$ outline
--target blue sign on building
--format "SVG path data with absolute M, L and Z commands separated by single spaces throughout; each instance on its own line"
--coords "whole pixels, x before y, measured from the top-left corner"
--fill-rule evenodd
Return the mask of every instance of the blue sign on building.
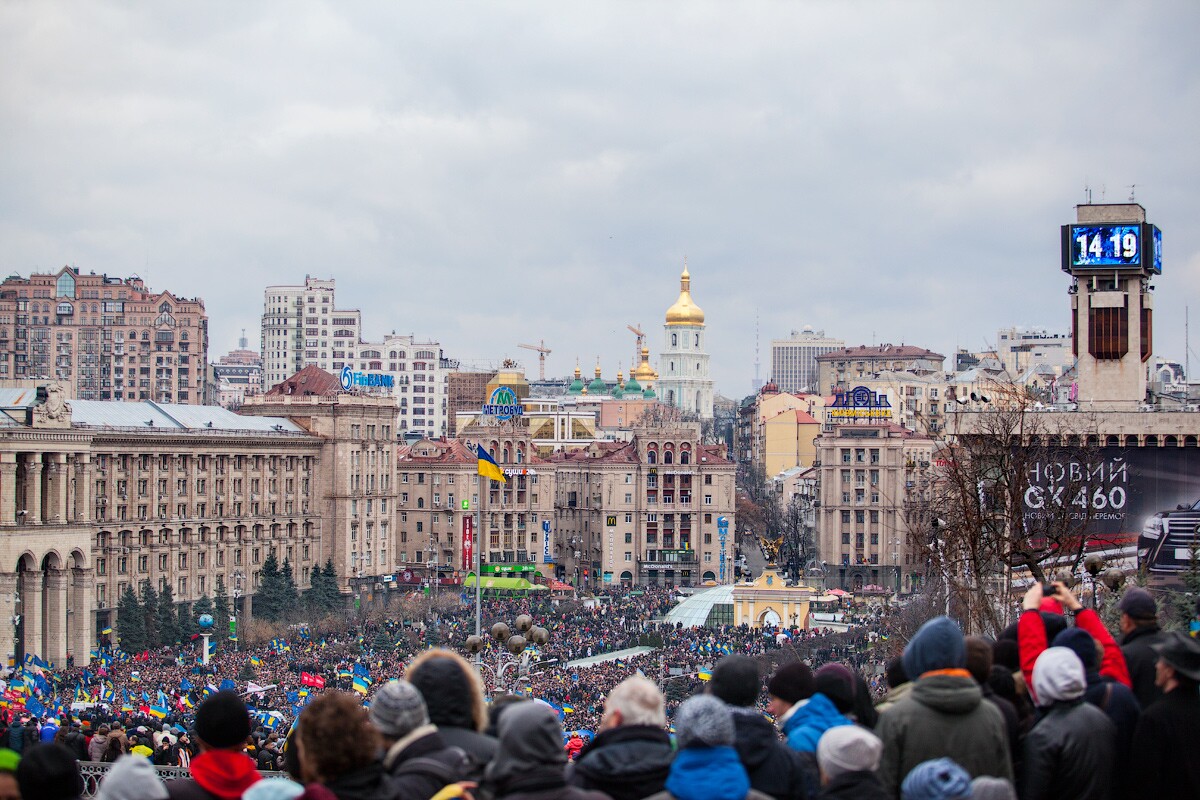
M 719 544 L 720 548 L 719 559 L 719 574 L 721 583 L 725 581 L 726 571 L 726 546 L 728 531 L 728 518 L 724 516 L 719 516 L 717 520 Z
M 366 387 L 393 388 L 395 378 L 391 375 L 374 373 L 354 372 L 349 366 L 345 366 L 340 375 L 340 383 L 343 391 L 350 391 L 355 388 Z
M 512 389 L 505 386 L 498 386 L 492 393 L 487 404 L 482 405 L 482 415 L 494 417 L 501 421 L 506 421 L 516 416 L 523 416 L 524 409 Z

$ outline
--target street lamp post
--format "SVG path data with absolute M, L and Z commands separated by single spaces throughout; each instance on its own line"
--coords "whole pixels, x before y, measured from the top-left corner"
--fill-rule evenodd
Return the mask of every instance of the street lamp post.
M 479 659 L 479 666 L 493 671 L 496 692 L 505 691 L 505 676 L 508 671 L 515 667 L 518 673 L 515 683 L 528 676 L 533 654 L 527 650 L 530 643 L 540 646 L 547 644 L 550 637 L 549 630 L 534 624 L 532 617 L 522 614 L 515 619 L 514 624 L 517 631 L 515 634 L 508 624 L 501 622 L 494 624 L 490 631 L 490 636 L 498 643 L 496 666 L 484 665 Z M 466 649 L 473 654 L 480 654 L 484 648 L 484 639 L 479 635 L 470 635 L 466 641 Z
M 231 574 L 234 580 L 233 593 L 234 600 L 233 611 L 233 636 L 235 648 L 235 652 L 239 650 L 239 638 L 238 634 L 240 603 L 240 599 L 242 595 L 244 574 L 241 570 L 237 570 Z

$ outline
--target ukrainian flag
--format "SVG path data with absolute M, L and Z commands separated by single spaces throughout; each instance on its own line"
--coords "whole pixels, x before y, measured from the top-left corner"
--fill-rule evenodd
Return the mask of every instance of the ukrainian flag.
M 568 704 L 564 704 L 560 707 L 564 713 L 575 713 L 575 708 Z
M 353 690 L 363 695 L 367 694 L 371 680 L 361 675 L 355 675 L 352 682 Z
M 166 707 L 155 705 L 150 705 L 149 710 L 150 714 L 156 718 L 161 719 L 165 718 L 168 714 L 168 710 Z
M 712 676 L 711 671 L 707 670 L 702 670 L 698 672 L 697 677 L 702 681 L 710 681 Z
M 261 659 L 256 656 L 250 656 L 250 664 L 255 667 L 261 666 Z
M 492 457 L 479 445 L 477 445 L 477 454 L 478 462 L 477 471 L 478 475 L 482 476 L 501 483 L 505 483 L 506 479 L 504 474 Z

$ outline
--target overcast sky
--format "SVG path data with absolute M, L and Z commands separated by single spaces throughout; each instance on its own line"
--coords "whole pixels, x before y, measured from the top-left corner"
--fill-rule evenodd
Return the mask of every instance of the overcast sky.
M 536 356 L 515 345 L 545 339 L 549 374 L 567 374 L 579 358 L 589 375 L 598 354 L 609 378 L 634 355 L 628 323 L 642 323 L 657 354 L 685 255 L 693 276 L 694 300 L 706 311 L 713 376 L 725 396 L 745 395 L 753 375 L 756 314 L 760 320 L 762 377 L 769 377 L 769 340 L 808 323 L 850 343 L 906 342 L 946 352 L 993 345 L 998 328 L 1015 324 L 1069 330 L 1067 278 L 1059 269 L 1059 231 L 1091 185 L 1095 201 L 1137 199 L 1164 232 L 1165 273 L 1157 279 L 1155 352 L 1183 360 L 1185 304 L 1192 303 L 1194 352 L 1200 352 L 1200 62 L 1200 3 L 1180 2 L 997 3 L 945 2 L 374 3 L 318 2 L 62 3 L 0 3 L 0 271 L 25 275 L 72 264 L 83 270 L 144 277 L 153 289 L 203 297 L 210 320 L 212 359 L 234 346 L 243 327 L 256 348 L 265 285 L 336 277 L 339 306 L 361 308 L 368 339 L 392 330 L 435 338 L 466 363 L 522 358 L 536 375 Z

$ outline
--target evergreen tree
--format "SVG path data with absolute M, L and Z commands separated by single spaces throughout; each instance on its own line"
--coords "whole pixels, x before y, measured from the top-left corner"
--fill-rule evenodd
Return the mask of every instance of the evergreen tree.
M 285 558 L 279 574 L 279 592 L 281 613 L 285 616 L 291 616 L 292 611 L 297 608 L 298 598 L 297 588 L 290 560 Z
M 389 635 L 388 631 L 384 627 L 380 626 L 377 630 L 373 642 L 374 650 L 378 653 L 382 653 L 387 652 L 393 649 L 395 642 Z
M 228 639 L 229 631 L 229 623 L 231 612 L 229 598 L 222 582 L 217 587 L 212 604 L 212 612 L 215 622 L 213 632 L 213 641 L 224 642 Z
M 328 558 L 323 572 L 322 581 L 321 601 L 323 610 L 327 613 L 334 613 L 344 609 L 344 599 L 339 589 L 337 572 L 333 563 L 332 558 Z
M 189 642 L 192 636 L 199 632 L 198 625 L 196 621 L 198 614 L 195 610 L 200 601 L 194 605 L 186 602 L 178 603 L 176 607 L 177 615 L 176 629 L 181 642 Z M 203 599 L 207 602 L 207 613 L 212 614 L 211 602 L 206 595 Z
M 150 581 L 147 580 L 143 582 L 140 601 L 144 620 L 145 642 L 143 650 L 157 647 L 160 643 L 159 638 L 159 626 L 158 595 Z
M 304 605 L 311 618 L 315 617 L 324 611 L 323 605 L 320 599 L 324 577 L 324 573 L 320 564 L 318 562 L 313 568 L 310 574 L 310 587 L 303 592 Z
M 182 638 L 175 605 L 172 588 L 169 583 L 164 585 L 163 589 L 158 599 L 158 633 L 160 644 L 168 646 L 178 644 Z
M 253 603 L 254 615 L 268 621 L 277 621 L 281 616 L 283 609 L 283 592 L 278 561 L 273 550 L 269 551 L 261 569 L 259 586 L 254 596 Z
M 127 585 L 119 598 L 118 605 L 117 635 L 121 649 L 128 653 L 142 653 L 146 648 L 146 635 L 144 614 L 137 597 L 131 585 Z

